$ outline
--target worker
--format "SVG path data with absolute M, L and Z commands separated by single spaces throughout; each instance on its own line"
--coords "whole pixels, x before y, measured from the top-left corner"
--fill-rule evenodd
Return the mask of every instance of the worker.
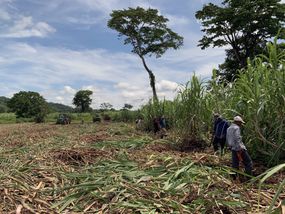
M 166 124 L 166 120 L 163 114 L 159 119 L 160 131 L 160 138 L 162 138 L 166 136 L 167 136 Z
M 214 150 L 214 152 L 218 152 L 220 148 L 220 154 L 223 155 L 226 142 L 226 138 L 227 128 L 229 128 L 229 123 L 227 120 L 223 119 L 221 115 L 217 113 L 215 113 L 214 116 L 214 125 L 212 138 L 212 142 Z
M 252 175 L 252 161 L 250 156 L 249 155 L 245 145 L 243 143 L 240 129 L 245 122 L 244 121 L 240 116 L 235 116 L 234 119 L 233 123 L 231 125 L 227 130 L 227 136 L 226 134 L 227 143 L 230 148 L 232 152 L 232 166 L 233 168 L 238 170 L 240 165 L 238 164 L 243 163 L 245 168 L 245 172 L 249 175 Z M 234 179 L 236 179 L 236 175 L 235 174 Z

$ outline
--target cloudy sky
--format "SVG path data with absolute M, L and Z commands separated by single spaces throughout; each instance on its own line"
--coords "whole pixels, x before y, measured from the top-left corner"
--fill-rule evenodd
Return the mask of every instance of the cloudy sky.
M 88 89 L 94 91 L 92 107 L 97 108 L 102 102 L 109 102 L 116 108 L 120 108 L 126 103 L 138 106 L 148 101 L 152 94 L 147 74 L 139 58 L 130 52 L 131 46 L 123 46 L 123 41 L 117 38 L 117 32 L 107 28 L 107 21 L 112 10 L 141 6 L 147 8 L 151 7 L 159 10 L 161 14 L 169 19 L 169 27 L 184 37 L 184 46 L 177 51 L 170 50 L 160 58 L 147 58 L 147 63 L 155 74 L 158 94 L 161 98 L 171 99 L 175 96 L 177 85 L 186 83 L 190 79 L 194 72 L 202 78 L 210 77 L 213 68 L 224 61 L 224 49 L 213 49 L 201 50 L 197 47 L 198 41 L 202 37 L 201 26 L 195 18 L 195 12 L 208 2 L 220 3 L 220 0 L 181 0 L 177 1 L 169 0 L 0 0 L 0 96 L 10 97 L 20 91 L 35 91 L 40 93 L 47 101 L 61 103 L 72 106 L 72 100 L 77 90 Z

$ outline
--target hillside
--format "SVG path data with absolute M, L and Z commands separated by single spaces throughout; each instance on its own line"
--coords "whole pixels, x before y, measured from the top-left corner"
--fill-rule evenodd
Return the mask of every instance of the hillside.
M 75 110 L 72 107 L 62 104 L 50 102 L 48 102 L 48 104 L 52 112 L 72 112 Z M 10 109 L 7 107 L 7 103 L 10 99 L 6 97 L 2 96 L 0 96 L 0 113 L 4 113 L 8 111 Z
M 48 104 L 51 110 L 55 112 L 73 112 L 74 110 L 72 107 L 62 104 L 50 102 Z

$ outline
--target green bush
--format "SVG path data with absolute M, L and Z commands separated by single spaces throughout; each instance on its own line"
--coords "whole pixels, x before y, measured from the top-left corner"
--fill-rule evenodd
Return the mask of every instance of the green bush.
M 0 113 L 0 122 L 1 124 L 12 123 L 16 123 L 16 115 L 13 113 Z

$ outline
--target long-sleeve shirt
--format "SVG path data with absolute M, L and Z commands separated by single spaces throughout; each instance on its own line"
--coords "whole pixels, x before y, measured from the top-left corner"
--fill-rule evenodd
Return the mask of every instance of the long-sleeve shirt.
M 240 133 L 240 128 L 237 124 L 233 123 L 227 130 L 227 138 L 226 136 L 227 143 L 230 148 L 235 151 L 246 150 L 246 148 L 242 141 L 242 137 Z
M 220 139 L 226 138 L 227 128 L 229 128 L 228 122 L 225 120 L 221 118 L 219 118 L 215 121 L 214 126 L 214 136 Z

